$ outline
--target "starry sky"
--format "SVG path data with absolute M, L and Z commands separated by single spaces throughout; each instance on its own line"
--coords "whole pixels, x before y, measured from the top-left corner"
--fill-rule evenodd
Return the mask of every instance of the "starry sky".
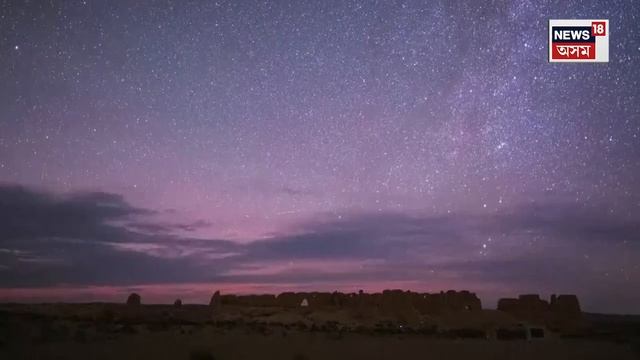
M 640 313 L 640 238 L 640 4 L 632 1 L 300 1 L 0 1 L 0 301 L 121 301 L 128 291 L 139 291 L 148 302 L 205 301 L 215 289 L 239 293 L 271 293 L 286 290 L 376 290 L 398 288 L 425 291 L 465 289 L 477 292 L 486 307 L 494 307 L 497 298 L 525 293 L 576 293 L 586 311 Z M 548 59 L 548 19 L 610 19 L 610 62 L 605 64 L 549 64 Z

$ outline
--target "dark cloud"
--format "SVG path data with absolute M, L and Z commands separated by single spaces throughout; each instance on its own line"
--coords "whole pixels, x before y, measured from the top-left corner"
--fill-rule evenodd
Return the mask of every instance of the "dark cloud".
M 275 235 L 273 239 L 254 243 L 250 247 L 249 255 L 259 259 L 308 258 L 389 258 L 395 255 L 406 256 L 408 251 L 426 256 L 431 252 L 441 255 L 467 254 L 470 246 L 478 246 L 490 239 L 507 238 L 511 241 L 525 243 L 529 240 L 540 241 L 548 246 L 555 243 L 559 246 L 571 246 L 580 243 L 591 243 L 610 246 L 615 244 L 638 243 L 640 231 L 640 222 L 629 219 L 622 219 L 600 208 L 588 208 L 570 203 L 550 202 L 543 204 L 535 203 L 518 206 L 504 211 L 481 214 L 410 215 L 399 213 L 385 213 L 359 214 L 331 220 L 322 219 L 301 224 L 298 229 L 299 235 Z
M 311 191 L 303 189 L 296 188 L 289 186 L 283 186 L 280 190 L 281 190 L 281 192 L 285 194 L 293 197 L 302 196 L 308 196 L 313 195 L 315 194 Z
M 56 237 L 97 240 L 117 241 L 120 229 L 109 225 L 108 222 L 128 219 L 133 216 L 152 213 L 148 210 L 140 209 L 128 205 L 119 195 L 103 193 L 80 193 L 62 197 L 36 191 L 19 186 L 0 186 L 0 230 L 3 240 L 37 239 L 43 237 Z
M 154 211 L 136 208 L 115 194 L 87 193 L 58 196 L 18 186 L 1 186 L 0 195 L 0 287 L 27 287 L 65 284 L 127 286 L 141 284 L 185 283 L 192 282 L 307 284 L 317 282 L 339 282 L 412 281 L 427 283 L 446 279 L 452 281 L 450 286 L 476 284 L 478 289 L 488 283 L 532 291 L 587 292 L 598 281 L 625 287 L 625 279 L 608 270 L 613 266 L 633 267 L 638 253 L 639 222 L 623 219 L 597 207 L 576 206 L 568 202 L 533 203 L 486 214 L 448 214 L 432 216 L 396 213 L 350 214 L 340 218 L 322 216 L 298 225 L 290 234 L 279 234 L 267 239 L 244 244 L 222 239 L 199 239 L 176 234 L 175 229 L 192 230 L 209 224 L 203 221 L 179 226 L 154 221 Z M 304 264 L 311 261 L 320 262 L 364 263 L 364 266 L 341 269 L 304 268 Z M 614 265 L 609 261 L 622 251 L 635 254 Z M 295 264 L 276 271 L 264 271 L 272 264 Z
M 139 222 L 128 224 L 128 228 L 143 232 L 157 233 L 159 232 L 172 233 L 177 231 L 190 232 L 210 227 L 212 223 L 202 220 L 187 223 L 168 224 L 166 223 Z
M 552 201 L 535 202 L 517 207 L 496 215 L 494 221 L 486 222 L 486 226 L 510 233 L 526 231 L 534 233 L 556 237 L 564 240 L 569 239 L 575 239 L 579 241 L 602 241 L 611 243 L 636 242 L 640 241 L 640 222 L 637 217 L 611 212 L 607 206 L 586 206 L 572 201 Z
M 99 192 L 91 193 L 76 193 L 65 196 L 58 196 L 19 186 L 2 185 L 0 191 L 0 286 L 8 287 L 41 286 L 64 284 L 123 284 L 176 282 L 203 279 L 207 274 L 201 272 L 194 255 L 179 256 L 183 248 L 205 244 L 208 252 L 222 252 L 234 244 L 224 241 L 194 239 L 173 235 L 174 229 L 189 230 L 208 225 L 202 221 L 184 225 L 138 222 L 139 218 L 154 215 L 154 211 L 133 207 L 119 195 Z

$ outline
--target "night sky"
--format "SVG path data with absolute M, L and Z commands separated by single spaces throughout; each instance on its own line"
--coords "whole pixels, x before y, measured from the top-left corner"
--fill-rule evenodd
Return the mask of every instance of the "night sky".
M 128 291 L 140 291 L 144 302 L 205 302 L 215 289 L 239 293 L 273 293 L 285 290 L 374 291 L 391 288 L 431 291 L 466 289 L 477 292 L 486 307 L 494 307 L 497 298 L 525 293 L 576 293 L 587 311 L 640 313 L 640 127 L 640 3 L 632 1 L 485 1 L 400 2 L 396 1 L 83 1 L 0 1 L 0 301 L 122 301 Z M 549 64 L 548 59 L 548 19 L 610 19 L 610 62 L 605 64 Z

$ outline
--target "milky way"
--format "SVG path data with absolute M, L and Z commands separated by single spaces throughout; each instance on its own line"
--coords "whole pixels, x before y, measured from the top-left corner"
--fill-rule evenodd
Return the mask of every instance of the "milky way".
M 271 292 L 285 288 L 346 289 L 398 287 L 429 291 L 451 288 L 473 289 L 486 299 L 523 292 L 577 292 L 588 310 L 640 313 L 640 290 L 629 289 L 640 281 L 640 5 L 631 1 L 592 2 L 564 1 L 557 5 L 531 1 L 457 2 L 326 1 L 256 2 L 112 2 L 86 1 L 3 3 L 0 12 L 0 166 L 0 299 L 55 299 L 61 286 L 72 301 L 118 296 L 132 287 L 143 287 L 159 301 L 173 300 L 175 291 L 190 292 L 192 300 L 205 299 L 214 290 Z M 548 19 L 610 19 L 610 62 L 605 64 L 550 64 L 548 60 Z

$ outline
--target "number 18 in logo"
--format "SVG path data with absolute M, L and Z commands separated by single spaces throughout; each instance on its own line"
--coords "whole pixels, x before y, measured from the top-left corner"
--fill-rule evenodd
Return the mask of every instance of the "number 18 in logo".
M 593 21 L 591 25 L 591 31 L 594 37 L 595 36 L 606 36 L 606 22 L 602 21 Z

